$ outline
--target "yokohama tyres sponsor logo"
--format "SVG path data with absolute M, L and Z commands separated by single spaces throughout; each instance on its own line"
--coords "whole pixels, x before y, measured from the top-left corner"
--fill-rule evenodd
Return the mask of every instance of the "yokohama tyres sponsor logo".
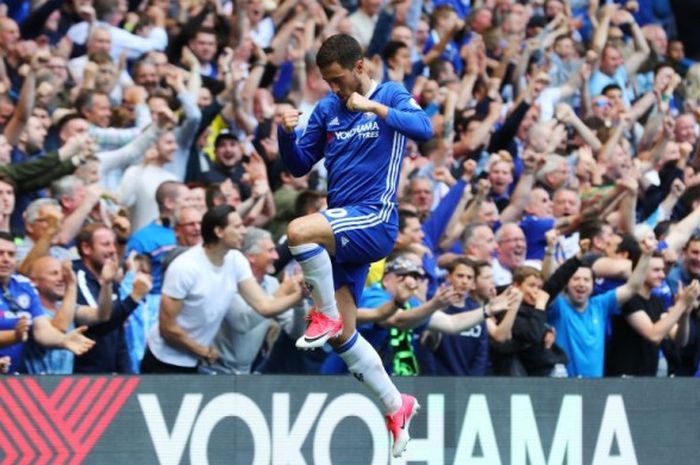
M 45 393 L 36 380 L 29 378 L 14 378 L 0 383 L 0 449 L 3 454 L 2 465 L 19 464 L 43 465 L 66 464 L 76 465 L 82 463 L 139 383 L 139 378 L 100 377 L 96 378 L 63 378 L 51 394 Z

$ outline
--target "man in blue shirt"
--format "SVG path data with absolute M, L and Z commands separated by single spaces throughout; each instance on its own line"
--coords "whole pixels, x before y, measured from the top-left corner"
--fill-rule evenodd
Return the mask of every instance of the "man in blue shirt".
M 153 285 L 143 304 L 139 306 L 129 318 L 125 329 L 125 333 L 129 355 L 134 371 L 137 372 L 145 351 L 147 335 L 156 322 L 159 312 L 163 269 L 162 264 L 167 254 L 176 247 L 176 237 L 174 227 L 176 219 L 176 213 L 190 191 L 184 184 L 176 181 L 165 181 L 158 186 L 155 196 L 159 212 L 159 217 L 146 226 L 134 232 L 127 242 L 126 253 L 127 257 L 132 252 L 148 256 L 150 260 Z
M 50 320 L 44 313 L 39 299 L 32 283 L 25 277 L 15 273 L 16 267 L 16 249 L 12 236 L 5 232 L 0 232 L 0 348 L 0 357 L 9 356 L 11 364 L 9 368 L 9 372 L 25 372 L 23 353 L 25 343 L 31 338 L 39 344 L 44 346 L 61 348 L 69 350 L 75 354 L 80 355 L 91 349 L 95 342 L 82 335 L 88 327 L 82 327 L 67 334 L 61 332 L 53 326 Z
M 328 210 L 299 218 L 288 224 L 289 249 L 301 266 L 317 310 L 310 313 L 310 323 L 304 336 L 297 341 L 298 348 L 316 348 L 329 341 L 357 378 L 363 381 L 382 402 L 394 440 L 393 456 L 400 457 L 409 439 L 408 427 L 419 406 L 415 398 L 400 394 L 386 373 L 376 352 L 355 330 L 356 309 L 370 263 L 383 258 L 391 251 L 398 232 L 396 192 L 406 137 L 424 141 L 432 136 L 431 121 L 404 87 L 392 82 L 378 84 L 370 78 L 359 43 L 351 36 L 340 34 L 327 38 L 319 50 L 315 61 L 333 91 L 318 103 L 303 134 L 299 138 L 294 130 L 299 121 L 299 110 L 288 110 L 283 114 L 279 132 L 280 155 L 290 172 L 296 176 L 304 175 L 323 157 L 328 174 Z
M 592 297 L 594 277 L 592 268 L 580 265 L 571 276 L 563 278 L 567 281 L 565 293 L 555 296 L 547 309 L 548 322 L 556 329 L 556 343 L 569 355 L 569 363 L 567 369 L 569 376 L 602 377 L 604 372 L 604 365 L 606 330 L 608 320 L 620 311 L 620 307 L 640 291 L 644 282 L 652 253 L 656 250 L 656 239 L 647 238 L 640 244 L 642 254 L 630 277 L 624 285 Z
M 70 262 L 66 261 L 62 262 L 50 256 L 42 256 L 31 265 L 31 278 L 39 298 L 44 314 L 51 319 L 51 325 L 59 331 L 66 333 L 75 329 L 76 325 L 85 328 L 108 320 L 112 309 L 112 296 L 111 289 L 105 285 L 98 298 L 97 307 L 78 306 L 76 302 L 77 294 L 77 286 L 76 277 Z M 34 339 L 30 339 L 22 352 L 27 374 L 72 374 L 74 365 L 74 354 L 67 350 L 43 346 Z M 116 264 L 111 271 L 112 275 L 117 273 Z

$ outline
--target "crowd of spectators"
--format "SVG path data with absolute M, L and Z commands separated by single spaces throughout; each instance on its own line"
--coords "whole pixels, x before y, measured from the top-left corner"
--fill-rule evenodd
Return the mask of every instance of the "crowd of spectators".
M 321 162 L 306 176 L 294 177 L 279 159 L 278 133 L 282 111 L 300 109 L 301 132 L 318 101 L 330 91 L 314 60 L 321 43 L 334 34 L 352 34 L 366 51 L 366 65 L 376 82 L 394 81 L 404 85 L 432 120 L 433 136 L 426 144 L 407 143 L 398 192 L 400 223 L 395 249 L 387 259 L 373 265 L 358 307 L 358 329 L 377 350 L 392 375 L 615 376 L 700 376 L 700 63 L 700 50 L 688 17 L 697 19 L 698 2 L 565 0 L 28 0 L 0 3 L 0 367 L 4 372 L 45 374 L 167 372 L 167 361 L 181 361 L 198 373 L 347 373 L 341 359 L 329 351 L 299 352 L 293 347 L 312 305 L 286 243 L 286 225 L 295 218 L 324 209 L 327 174 Z M 209 323 L 189 334 L 192 317 Z M 203 253 L 202 243 L 216 248 L 216 255 Z M 335 137 L 354 137 L 350 130 Z

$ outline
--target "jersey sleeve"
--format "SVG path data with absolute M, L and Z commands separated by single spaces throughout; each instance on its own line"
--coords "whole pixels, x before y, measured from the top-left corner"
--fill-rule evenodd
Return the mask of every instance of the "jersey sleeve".
M 325 124 L 323 120 L 323 114 L 320 102 L 314 110 L 310 118 L 307 126 L 302 135 L 298 138 L 296 132 L 288 133 L 283 129 L 281 125 L 278 126 L 278 136 L 280 155 L 284 164 L 291 173 L 295 176 L 302 176 L 309 172 L 315 163 L 322 158 L 326 140 Z
M 391 95 L 386 123 L 393 129 L 405 135 L 410 138 L 420 142 L 429 140 L 432 136 L 433 131 L 430 119 L 414 98 L 410 95 L 406 89 L 399 85 L 391 85 Z

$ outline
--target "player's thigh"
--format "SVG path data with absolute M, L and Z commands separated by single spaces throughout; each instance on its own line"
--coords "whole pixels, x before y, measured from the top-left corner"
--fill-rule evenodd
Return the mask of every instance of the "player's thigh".
M 328 220 L 333 232 L 335 240 L 335 260 L 340 263 L 370 263 L 386 257 L 394 246 L 397 234 L 397 225 L 387 221 L 383 216 L 380 210 L 371 207 L 361 206 L 350 206 L 350 207 L 330 209 L 322 213 Z
M 325 216 L 319 213 L 314 213 L 296 219 L 289 223 L 287 230 L 288 238 L 288 242 L 290 246 L 295 246 L 310 243 L 316 243 L 322 245 L 332 254 L 335 249 L 335 237 L 333 231 L 329 222 Z

